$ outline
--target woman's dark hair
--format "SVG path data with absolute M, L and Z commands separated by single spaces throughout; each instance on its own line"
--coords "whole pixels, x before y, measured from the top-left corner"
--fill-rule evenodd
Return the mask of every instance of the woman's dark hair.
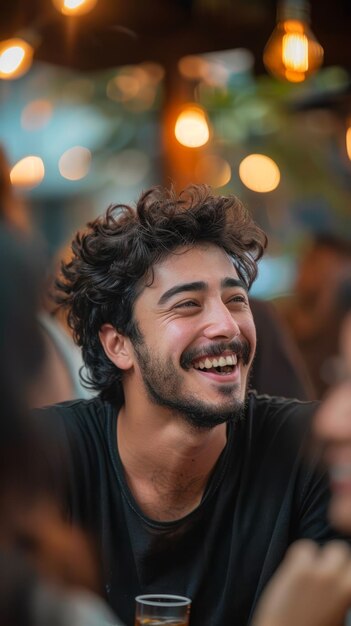
M 121 372 L 106 356 L 99 338 L 99 331 L 104 323 L 110 323 L 120 332 L 132 339 L 138 337 L 137 328 L 133 318 L 133 305 L 142 287 L 142 279 L 152 281 L 152 267 L 180 246 L 193 246 L 201 242 L 214 244 L 225 250 L 231 257 L 239 275 L 249 289 L 257 274 L 257 262 L 261 257 L 267 242 L 266 235 L 254 222 L 247 211 L 235 196 L 226 197 L 213 195 L 211 189 L 204 185 L 186 187 L 178 196 L 173 190 L 153 188 L 145 192 L 138 201 L 135 210 L 128 205 L 111 205 L 105 215 L 89 223 L 86 231 L 77 234 L 72 244 L 72 259 L 67 263 L 62 263 L 62 273 L 56 283 L 56 303 L 67 307 L 69 324 L 73 331 L 76 343 L 82 347 L 83 357 L 89 373 L 85 381 L 91 387 L 101 392 L 102 397 L 112 402 L 121 397 Z
M 37 319 L 37 314 L 40 302 L 42 282 L 42 271 L 44 255 L 38 251 L 38 242 L 31 240 L 23 234 L 0 223 L 0 280 L 1 290 L 0 313 L 0 351 L 1 355 L 0 372 L 0 414 L 3 419 L 2 425 L 7 426 L 5 416 L 18 415 L 27 412 L 28 394 L 28 389 L 38 373 L 44 356 L 44 346 Z
M 28 416 L 28 406 L 31 389 L 39 374 L 43 363 L 45 348 L 37 317 L 38 310 L 40 305 L 43 280 L 42 273 L 44 255 L 40 250 L 39 242 L 30 239 L 23 234 L 0 223 L 0 285 L 1 289 L 0 310 L 0 352 L 1 356 L 0 369 L 0 506 L 7 512 L 2 517 L 1 526 L 4 527 L 10 517 L 9 509 L 28 501 L 32 501 L 47 488 L 44 484 L 46 476 L 41 460 L 41 450 L 48 450 L 49 445 L 43 432 Z

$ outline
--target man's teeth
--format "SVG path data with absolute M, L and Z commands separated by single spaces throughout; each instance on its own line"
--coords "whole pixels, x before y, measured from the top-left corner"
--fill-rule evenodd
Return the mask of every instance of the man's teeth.
M 194 366 L 197 369 L 211 369 L 216 367 L 233 366 L 237 364 L 237 356 L 235 354 L 227 356 L 222 356 L 218 358 L 207 358 L 196 363 Z

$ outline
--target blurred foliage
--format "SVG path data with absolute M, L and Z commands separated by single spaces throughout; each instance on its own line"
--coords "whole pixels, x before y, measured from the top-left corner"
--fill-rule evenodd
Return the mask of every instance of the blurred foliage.
M 297 249 L 304 235 L 330 229 L 343 237 L 351 237 L 351 164 L 346 155 L 345 142 L 346 115 L 341 96 L 335 99 L 338 105 L 329 106 L 330 95 L 348 92 L 349 77 L 341 68 L 328 68 L 321 71 L 307 82 L 300 84 L 281 82 L 266 75 L 255 77 L 249 73 L 231 75 L 225 86 L 211 86 L 202 81 L 196 88 L 197 98 L 208 112 L 214 131 L 213 146 L 216 152 L 228 160 L 232 168 L 232 179 L 225 188 L 225 192 L 236 192 L 256 213 L 256 217 L 271 234 L 273 239 L 272 247 L 276 245 L 281 249 Z M 263 153 L 273 158 L 280 168 L 282 177 L 280 185 L 275 191 L 267 194 L 255 194 L 244 187 L 237 174 L 239 163 L 249 153 Z M 283 218 L 279 220 L 279 209 Z

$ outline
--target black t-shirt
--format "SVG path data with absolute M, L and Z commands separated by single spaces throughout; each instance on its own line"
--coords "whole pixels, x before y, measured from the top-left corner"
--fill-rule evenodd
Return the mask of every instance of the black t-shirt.
M 72 520 L 94 533 L 101 551 L 107 598 L 111 606 L 127 626 L 133 626 L 134 620 L 135 596 L 142 593 L 170 593 L 188 596 L 193 600 L 190 626 L 243 626 L 248 623 L 258 596 L 285 554 L 288 545 L 298 538 L 311 538 L 321 542 L 334 536 L 326 520 L 328 493 L 327 480 L 310 452 L 306 451 L 310 418 L 316 405 L 312 403 L 260 396 L 250 392 L 244 420 L 228 427 L 228 442 L 217 463 L 200 505 L 188 515 L 179 520 L 170 522 L 154 522 L 142 513 L 127 485 L 117 447 L 116 427 L 118 409 L 100 399 L 68 402 L 39 411 L 60 426 L 60 438 L 65 448 L 69 479 L 67 504 Z

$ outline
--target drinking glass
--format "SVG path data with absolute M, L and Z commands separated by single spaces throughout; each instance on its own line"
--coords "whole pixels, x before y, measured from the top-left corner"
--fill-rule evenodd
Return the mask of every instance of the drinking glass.
M 149 594 L 136 596 L 136 607 L 135 626 L 189 626 L 189 619 L 191 600 L 186 597 L 168 594 Z

